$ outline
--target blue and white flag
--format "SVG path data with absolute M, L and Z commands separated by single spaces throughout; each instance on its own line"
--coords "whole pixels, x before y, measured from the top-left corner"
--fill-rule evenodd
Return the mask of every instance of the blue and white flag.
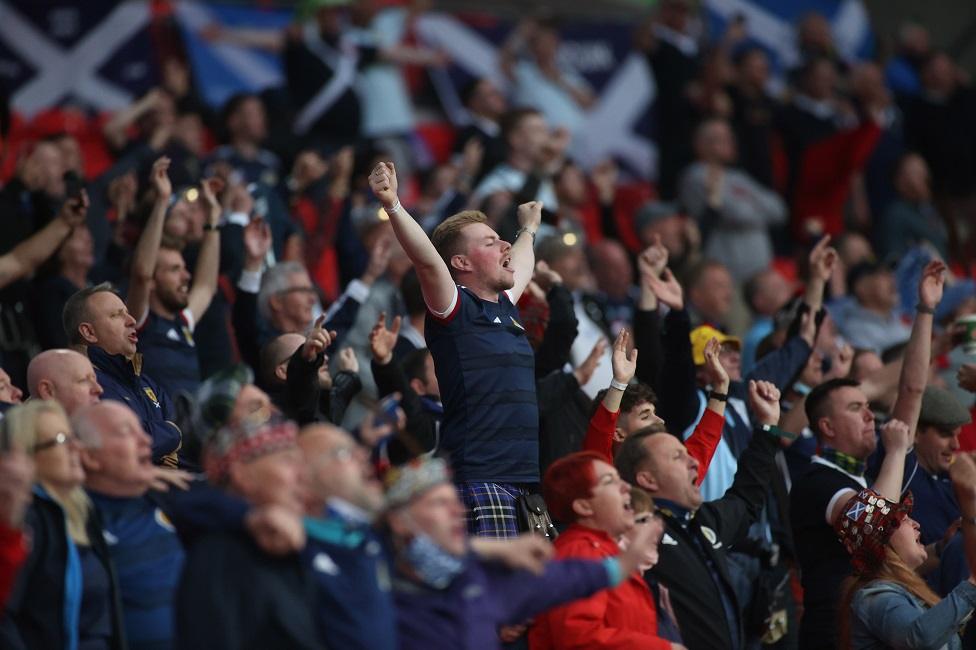
M 88 0 L 84 2 L 21 0 L 0 2 L 0 81 L 10 96 L 13 109 L 28 118 L 43 110 L 71 103 L 98 111 L 113 111 L 124 107 L 152 87 L 157 78 L 148 32 L 151 16 L 148 2 L 117 2 L 113 0 Z
M 762 47 L 769 54 L 773 68 L 780 74 L 793 68 L 801 63 L 796 43 L 795 25 L 807 14 L 816 13 L 823 15 L 829 23 L 838 54 L 846 61 L 862 60 L 871 56 L 874 50 L 874 40 L 867 11 L 862 0 L 704 0 L 704 19 L 709 32 L 714 38 L 718 38 L 725 30 L 731 20 L 739 16 L 744 18 L 747 33 L 750 41 Z
M 200 91 L 205 101 L 219 107 L 233 95 L 240 92 L 258 92 L 284 84 L 283 67 L 279 56 L 270 52 L 226 43 L 210 42 L 201 36 L 208 27 L 219 25 L 224 27 L 280 31 L 291 22 L 293 12 L 289 10 L 269 9 L 218 5 L 182 1 L 176 4 L 176 17 L 181 27 L 196 78 L 200 81 Z

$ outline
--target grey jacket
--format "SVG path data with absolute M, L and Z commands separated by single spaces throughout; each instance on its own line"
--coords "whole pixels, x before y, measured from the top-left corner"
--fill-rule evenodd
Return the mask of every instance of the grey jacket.
M 773 254 L 768 227 L 784 223 L 787 216 L 786 205 L 776 193 L 760 184 L 742 170 L 725 168 L 722 183 L 719 207 L 713 212 L 709 210 L 706 187 L 707 165 L 697 162 L 687 168 L 680 184 L 680 201 L 690 216 L 706 228 L 705 256 L 725 264 L 737 282 L 745 281 L 758 272 L 767 268 L 772 260 Z M 708 223 L 702 223 L 707 212 L 711 212 Z

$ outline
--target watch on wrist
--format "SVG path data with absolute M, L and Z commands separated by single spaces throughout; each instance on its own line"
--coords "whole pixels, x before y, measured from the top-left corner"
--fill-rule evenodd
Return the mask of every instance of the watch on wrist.
M 516 241 L 524 233 L 528 233 L 532 237 L 533 245 L 536 240 L 536 232 L 524 227 L 518 229 L 515 236 Z
M 715 400 L 723 402 L 727 402 L 729 396 L 727 392 L 723 393 L 713 390 L 708 392 L 708 396 L 710 400 L 714 399 Z
M 921 313 L 932 315 L 936 314 L 935 313 L 935 309 L 919 302 L 916 306 L 916 312 Z

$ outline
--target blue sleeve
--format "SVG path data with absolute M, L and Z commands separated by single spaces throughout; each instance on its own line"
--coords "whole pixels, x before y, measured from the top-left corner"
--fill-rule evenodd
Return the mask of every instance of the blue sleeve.
M 957 532 L 945 547 L 940 559 L 939 567 L 935 574 L 938 583 L 935 587 L 939 594 L 944 597 L 948 594 L 958 585 L 969 578 L 970 572 L 964 553 L 964 538 L 962 532 Z
M 336 302 L 327 310 L 324 326 L 326 330 L 335 330 L 337 335 L 326 352 L 331 355 L 335 353 L 341 342 L 352 328 L 357 318 L 362 303 L 347 292 L 338 298 Z
M 751 373 L 747 376 L 745 380 L 768 381 L 781 389 L 787 388 L 806 363 L 812 351 L 807 342 L 798 336 L 787 341 L 782 347 L 766 355 L 757 361 Z
M 615 570 L 603 561 L 578 559 L 565 559 L 550 561 L 541 577 L 525 571 L 511 571 L 499 565 L 489 564 L 485 569 L 492 586 L 492 592 L 499 600 L 501 611 L 506 612 L 506 623 L 522 623 L 536 614 L 570 601 L 589 596 L 598 591 L 610 587 L 619 580 L 619 567 Z
M 156 420 L 143 423 L 147 425 L 147 432 L 152 439 L 152 458 L 154 464 L 160 464 L 165 456 L 174 452 L 180 446 L 182 438 L 181 432 L 173 422 Z
M 926 610 L 921 609 L 907 593 L 893 589 L 883 589 L 866 595 L 858 594 L 853 605 L 853 613 L 874 636 L 888 646 L 909 649 L 942 648 L 957 632 L 960 625 L 972 612 L 976 603 L 976 586 L 964 580 L 948 596 L 932 607 Z
M 205 480 L 201 479 L 192 482 L 188 491 L 172 488 L 166 492 L 153 492 L 152 497 L 173 524 L 185 546 L 206 533 L 221 531 L 245 531 L 244 520 L 250 506 L 243 500 L 218 489 Z

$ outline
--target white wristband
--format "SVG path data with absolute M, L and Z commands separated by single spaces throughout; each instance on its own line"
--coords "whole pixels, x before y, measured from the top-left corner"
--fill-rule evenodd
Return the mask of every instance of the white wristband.
M 402 206 L 398 198 L 395 203 L 391 208 L 384 208 L 388 215 L 393 215 L 400 211 Z
M 624 391 L 629 387 L 627 383 L 620 382 L 612 378 L 610 383 L 610 387 L 617 390 Z

